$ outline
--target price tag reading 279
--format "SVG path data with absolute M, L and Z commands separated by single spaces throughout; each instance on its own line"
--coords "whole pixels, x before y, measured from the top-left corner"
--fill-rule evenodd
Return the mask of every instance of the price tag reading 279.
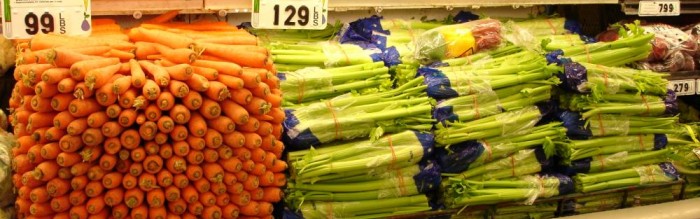
M 253 11 L 251 21 L 253 27 L 260 29 L 324 29 L 327 24 L 327 0 L 253 0 Z
M 50 33 L 74 35 L 89 35 L 91 31 L 90 6 L 90 0 L 2 0 L 3 22 L 3 33 L 7 38 L 16 39 L 27 39 L 37 34 L 46 34 Z

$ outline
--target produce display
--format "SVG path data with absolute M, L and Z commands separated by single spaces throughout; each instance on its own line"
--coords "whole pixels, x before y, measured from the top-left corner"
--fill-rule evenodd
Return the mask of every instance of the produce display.
M 174 15 L 166 14 L 123 33 L 117 25 L 108 20 L 93 20 L 95 28 L 91 37 L 84 38 L 55 35 L 37 35 L 28 42 L 19 44 L 20 51 L 14 76 L 17 81 L 10 103 L 13 111 L 11 120 L 18 145 L 12 149 L 13 163 L 13 180 L 18 196 L 15 205 L 18 218 L 228 218 L 249 217 L 272 218 L 273 204 L 281 200 L 287 164 L 281 159 L 284 146 L 280 139 L 285 116 L 280 107 L 282 101 L 279 83 L 267 49 L 257 46 L 258 39 L 245 31 L 221 22 L 204 21 L 188 24 L 167 21 Z
M 460 12 L 441 20 L 399 19 L 372 16 L 347 23 L 336 22 L 321 30 L 259 30 L 246 23 L 237 27 L 221 21 L 177 21 L 178 11 L 167 12 L 125 30 L 112 19 L 92 19 L 93 31 L 89 38 L 45 33 L 28 40 L 2 41 L 0 46 L 7 47 L 0 70 L 12 69 L 13 86 L 7 119 L 0 113 L 0 127 L 13 133 L 0 132 L 0 218 L 132 218 L 172 219 L 181 218 L 425 218 L 448 214 L 453 218 L 550 218 L 666 202 L 700 196 L 700 124 L 691 101 L 679 102 L 674 91 L 667 89 L 671 73 L 696 69 L 700 42 L 696 25 L 679 28 L 664 24 L 629 21 L 617 23 L 593 39 L 583 34 L 580 23 L 563 17 L 495 18 Z

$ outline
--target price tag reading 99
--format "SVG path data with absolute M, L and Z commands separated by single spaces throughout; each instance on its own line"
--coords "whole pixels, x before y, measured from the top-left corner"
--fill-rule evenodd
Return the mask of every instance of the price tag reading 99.
M 7 38 L 16 39 L 28 39 L 35 35 L 52 33 L 85 36 L 91 33 L 90 4 L 90 0 L 56 0 L 46 1 L 8 0 L 2 0 L 3 22 L 3 33 Z
M 327 24 L 327 0 L 253 0 L 253 11 L 251 21 L 253 27 L 260 29 L 324 29 Z

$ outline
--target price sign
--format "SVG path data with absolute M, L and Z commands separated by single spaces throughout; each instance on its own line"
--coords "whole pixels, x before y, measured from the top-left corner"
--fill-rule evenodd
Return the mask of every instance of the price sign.
M 638 16 L 676 16 L 680 15 L 681 7 L 679 0 L 665 0 L 661 1 L 639 1 Z
M 697 80 L 693 79 L 688 79 L 686 80 L 676 80 L 670 81 L 668 85 L 668 89 L 670 89 L 674 91 L 678 96 L 690 95 L 694 95 L 698 92 L 696 92 L 697 84 Z
M 253 11 L 251 21 L 253 27 L 261 29 L 324 29 L 327 24 L 328 7 L 327 0 L 253 0 Z
M 89 35 L 91 31 L 91 25 L 90 12 L 91 14 L 90 0 L 2 0 L 3 24 L 3 33 L 7 38 L 16 39 L 27 39 L 37 34 L 54 33 L 72 35 Z

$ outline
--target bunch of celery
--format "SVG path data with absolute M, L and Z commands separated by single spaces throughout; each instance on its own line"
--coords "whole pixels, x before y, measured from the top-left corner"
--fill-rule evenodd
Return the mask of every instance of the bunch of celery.
M 609 66 L 620 66 L 637 61 L 646 59 L 650 53 L 652 48 L 651 42 L 655 35 L 644 33 L 644 29 L 634 24 L 627 24 L 633 31 L 628 32 L 624 31 L 624 37 L 612 42 L 599 42 L 564 48 L 550 52 L 546 55 L 548 62 L 552 63 L 563 64 L 570 61 L 577 62 L 584 62 Z
M 440 165 L 444 173 L 459 173 L 471 168 L 475 168 L 506 157 L 523 150 L 535 148 L 540 146 L 548 153 L 553 153 L 556 149 L 553 140 L 564 139 L 565 135 L 566 129 L 558 123 L 553 123 L 549 124 L 533 127 L 524 134 L 516 136 L 500 136 L 473 141 L 469 141 L 450 145 L 449 147 L 436 149 L 436 159 Z
M 514 44 L 522 46 L 535 51 L 553 51 L 559 49 L 575 46 L 583 45 L 587 43 L 593 42 L 593 39 L 582 35 L 578 35 L 580 32 L 580 27 L 578 23 L 574 21 L 561 18 L 537 18 L 518 21 L 506 21 L 503 35 L 505 39 Z
M 339 21 L 333 23 L 329 23 L 325 29 L 321 30 L 312 30 L 290 29 L 257 29 L 250 27 L 245 29 L 255 35 L 266 45 L 274 43 L 294 44 L 308 42 L 318 42 L 330 40 L 337 35 L 337 34 L 343 26 L 341 22 Z
M 438 189 L 441 182 L 439 166 L 426 159 L 433 151 L 432 134 L 406 131 L 375 140 L 368 140 L 340 143 L 304 151 L 290 152 L 288 159 L 290 163 L 290 181 L 287 186 L 287 203 L 302 213 L 305 218 L 316 218 L 320 216 L 332 215 L 336 217 L 363 217 L 386 216 L 431 210 L 424 195 Z M 401 205 L 392 205 L 399 201 Z
M 616 193 L 607 193 L 581 197 L 574 199 L 565 200 L 562 205 L 562 211 L 564 215 L 568 215 L 583 214 L 617 209 L 621 208 L 623 203 L 624 194 L 620 192 Z
M 671 134 L 678 133 L 675 124 L 679 123 L 677 117 L 651 117 L 605 114 L 598 114 L 583 120 L 580 113 L 565 110 L 557 113 L 557 117 L 561 120 L 563 124 L 567 129 L 567 134 L 569 138 L 578 140 L 587 139 L 594 137 L 629 135 L 646 134 Z
M 574 178 L 576 185 L 576 191 L 585 193 L 609 189 L 623 188 L 632 186 L 671 182 L 675 181 L 679 179 L 678 173 L 671 163 L 661 163 L 659 164 L 654 164 L 607 172 L 591 174 L 577 174 Z
M 673 151 L 673 156 L 671 156 L 671 161 L 678 171 L 680 173 L 684 175 L 700 175 L 700 159 L 697 154 L 700 154 L 700 144 L 696 143 L 695 144 L 675 145 L 671 146 L 671 150 Z
M 432 102 L 430 98 L 425 97 L 425 86 L 421 85 L 423 78 L 419 77 L 401 87 L 383 92 L 370 94 L 358 95 L 347 94 L 322 102 L 313 103 L 308 105 L 286 110 L 287 117 L 283 123 L 286 133 L 282 136 L 286 141 L 288 148 L 293 150 L 304 149 L 324 143 L 340 140 L 348 140 L 360 138 L 381 136 L 384 132 L 393 133 L 409 130 L 430 131 L 434 121 L 431 117 Z
M 392 88 L 392 84 L 388 70 L 388 68 L 384 67 L 382 62 L 369 63 L 340 67 L 323 69 L 315 67 L 301 69 L 296 71 L 278 74 L 280 80 L 280 88 L 284 95 L 285 106 L 291 106 L 294 104 L 302 104 L 317 101 L 323 99 L 329 99 L 350 92 L 354 92 L 362 94 L 382 92 Z
M 511 25 L 507 25 L 507 28 L 513 28 L 514 26 L 521 29 L 534 36 L 547 36 L 568 34 L 575 33 L 579 33 L 581 28 L 577 22 L 573 20 L 568 20 L 564 18 L 560 17 L 547 18 L 542 17 L 538 18 L 530 19 L 514 21 Z
M 460 173 L 452 174 L 446 173 L 442 175 L 457 179 L 466 179 L 480 181 L 485 181 L 499 179 L 503 179 L 538 173 L 542 171 L 550 168 L 553 164 L 549 154 L 546 154 L 542 148 L 536 148 L 534 149 L 527 149 L 518 151 L 511 155 L 504 158 L 496 159 L 492 161 L 476 167 L 471 167 L 467 170 Z
M 642 93 L 650 95 L 666 95 L 668 81 L 664 78 L 667 74 L 654 72 L 646 70 L 637 70 L 629 68 L 613 67 L 608 67 L 600 65 L 581 62 L 575 63 L 574 62 L 564 64 L 562 73 L 559 75 L 563 83 L 561 85 L 565 90 L 582 93 L 591 93 L 596 96 L 619 93 Z
M 437 122 L 452 121 L 466 122 L 501 113 L 505 111 L 511 111 L 522 108 L 524 106 L 531 106 L 537 103 L 546 101 L 551 98 L 551 85 L 545 81 L 539 83 L 535 82 L 517 85 L 488 92 L 467 95 L 439 101 L 436 106 L 432 116 L 439 121 Z
M 570 167 L 574 173 L 596 173 L 615 170 L 631 168 L 637 166 L 647 165 L 665 162 L 667 159 L 667 155 L 671 154 L 669 149 L 663 149 L 661 150 L 650 151 L 632 152 L 624 151 L 612 154 L 605 154 L 572 161 Z
M 445 146 L 467 141 L 474 140 L 497 137 L 510 137 L 530 133 L 535 125 L 539 122 L 542 117 L 548 113 L 546 107 L 536 106 L 524 106 L 524 108 L 485 117 L 467 122 L 454 122 L 446 121 L 436 124 L 435 134 L 436 141 L 440 146 Z
M 695 198 L 700 197 L 700 175 L 685 175 L 685 179 L 686 185 L 685 190 L 683 195 L 685 199 L 690 198 Z M 678 193 L 680 193 L 680 189 L 677 189 Z
M 631 93 L 621 93 L 600 95 L 598 98 L 591 95 L 581 94 L 564 94 L 560 97 L 562 108 L 568 109 L 573 111 L 582 112 L 582 118 L 587 119 L 602 114 L 615 114 L 645 116 L 660 116 L 675 115 L 678 110 L 678 105 L 675 95 L 671 90 L 664 96 L 660 96 Z
M 520 52 L 495 58 L 489 58 L 481 59 L 465 65 L 451 65 L 443 67 L 431 68 L 423 68 L 419 69 L 419 74 L 426 77 L 425 85 L 428 85 L 428 96 L 438 99 L 443 99 L 472 94 L 476 94 L 486 92 L 530 82 L 543 81 L 549 79 L 554 74 L 556 68 L 547 66 L 545 61 L 542 57 L 535 53 L 527 51 Z M 488 53 L 482 56 L 488 57 Z
M 382 61 L 382 51 L 377 48 L 370 45 L 340 44 L 336 42 L 315 42 L 313 43 L 285 44 L 286 43 L 272 43 L 267 46 L 270 50 L 271 56 L 276 68 L 280 71 L 292 71 L 308 67 L 318 67 L 323 68 L 343 66 L 363 64 Z
M 446 183 L 445 201 L 447 205 L 453 208 L 464 206 L 492 204 L 508 202 L 523 202 L 529 205 L 533 203 L 537 198 L 546 198 L 554 196 L 568 194 L 574 192 L 574 183 L 569 177 L 564 175 L 555 174 L 553 175 L 534 175 L 524 176 L 518 179 L 508 180 L 497 180 L 481 181 L 467 180 L 459 178 L 450 178 Z
M 626 151 L 630 152 L 658 150 L 665 148 L 668 142 L 666 135 L 662 134 L 645 134 L 641 135 L 617 136 L 600 137 L 586 140 L 573 140 L 566 142 L 558 142 L 558 154 L 563 157 L 565 162 L 578 160 L 595 156 L 613 154 Z

